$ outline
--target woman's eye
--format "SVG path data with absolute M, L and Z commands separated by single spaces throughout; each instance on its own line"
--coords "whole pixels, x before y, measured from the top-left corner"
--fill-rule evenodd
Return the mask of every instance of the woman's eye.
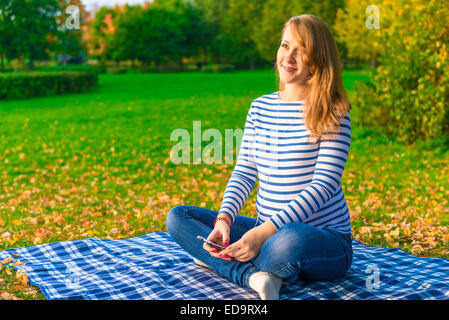
M 289 46 L 285 44 L 281 45 L 284 47 L 288 47 Z

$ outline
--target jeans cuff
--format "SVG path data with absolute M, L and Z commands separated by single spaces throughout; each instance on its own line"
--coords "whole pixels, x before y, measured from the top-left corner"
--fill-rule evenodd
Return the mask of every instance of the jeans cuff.
M 244 282 L 244 286 L 248 288 L 250 288 L 249 283 L 249 279 L 251 275 L 258 271 L 260 271 L 255 268 L 251 263 L 252 269 L 253 270 L 248 271 L 245 276 Z

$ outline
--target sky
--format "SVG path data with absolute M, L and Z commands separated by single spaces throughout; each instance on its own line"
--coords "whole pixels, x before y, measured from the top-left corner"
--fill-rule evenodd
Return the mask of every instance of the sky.
M 133 4 L 141 4 L 145 2 L 152 2 L 149 0 L 100 0 L 82 0 L 82 2 L 87 10 L 90 11 L 95 8 L 95 4 L 99 5 L 97 6 L 99 7 L 104 6 L 108 6 L 112 7 L 116 4 L 126 4 L 124 3 Z

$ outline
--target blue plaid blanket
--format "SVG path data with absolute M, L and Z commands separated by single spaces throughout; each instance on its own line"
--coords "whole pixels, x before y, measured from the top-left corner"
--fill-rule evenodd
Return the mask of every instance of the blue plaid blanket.
M 260 298 L 253 290 L 236 285 L 207 268 L 196 265 L 191 257 L 164 232 L 156 232 L 133 238 L 116 240 L 91 238 L 83 240 L 67 241 L 6 250 L 0 252 L 0 261 L 10 257 L 25 263 L 14 264 L 15 268 L 27 274 L 31 283 L 39 286 L 48 299 L 185 299 L 231 299 L 239 300 Z M 280 299 L 342 299 L 346 300 L 357 299 L 449 299 L 449 261 L 441 258 L 428 258 L 412 256 L 400 249 L 391 249 L 380 247 L 370 247 L 353 240 L 354 257 L 352 265 L 345 277 L 336 281 L 307 283 L 299 280 L 295 283 L 286 284 L 281 288 Z

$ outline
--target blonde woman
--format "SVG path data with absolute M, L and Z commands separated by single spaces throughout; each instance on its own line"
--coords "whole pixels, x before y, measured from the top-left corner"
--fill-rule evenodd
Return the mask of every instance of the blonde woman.
M 343 277 L 352 263 L 352 244 L 350 216 L 341 185 L 341 179 L 351 142 L 350 113 L 351 107 L 344 89 L 335 41 L 327 25 L 314 15 L 305 14 L 293 17 L 286 22 L 282 31 L 282 39 L 277 53 L 276 72 L 279 77 L 279 91 L 259 97 L 253 101 L 248 112 L 242 141 L 236 165 L 225 190 L 220 210 L 216 211 L 187 205 L 175 206 L 168 214 L 166 223 L 168 233 L 188 252 L 193 256 L 196 263 L 209 267 L 219 274 L 242 286 L 251 288 L 258 292 L 261 299 L 278 299 L 282 283 L 301 279 L 307 281 L 327 281 Z M 258 176 L 259 182 L 256 203 L 257 219 L 238 214 L 255 185 Z M 222 251 L 198 240 L 197 235 L 226 247 Z

